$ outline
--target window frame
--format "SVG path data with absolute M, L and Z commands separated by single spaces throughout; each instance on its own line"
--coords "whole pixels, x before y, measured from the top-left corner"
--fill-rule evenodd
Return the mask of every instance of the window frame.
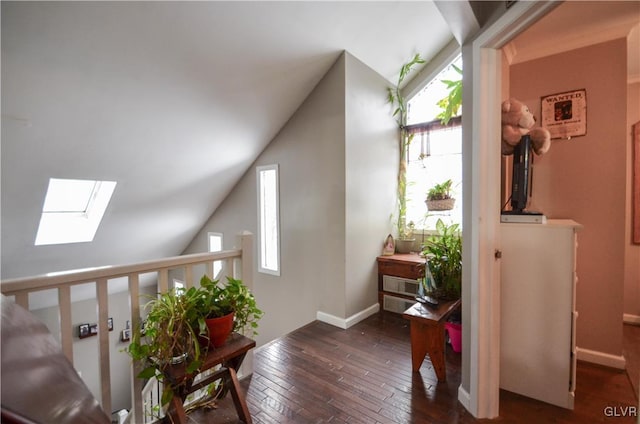
M 40 246 L 92 242 L 100 225 L 112 198 L 117 182 L 111 181 L 54 178 L 50 178 L 44 200 L 40 219 L 34 242 L 34 246 Z M 78 192 L 73 186 L 78 184 L 83 185 L 92 184 L 93 186 L 88 195 L 79 200 L 84 204 L 84 210 L 69 206 L 65 206 L 65 201 L 69 204 L 78 203 L 77 199 L 72 199 Z M 63 198 L 68 197 L 70 201 Z
M 258 253 L 257 257 L 258 265 L 258 272 L 276 276 L 280 276 L 281 270 L 281 256 L 280 243 L 281 239 L 280 222 L 280 211 L 279 200 L 280 196 L 279 183 L 279 165 L 276 164 L 256 166 L 256 183 L 257 205 L 257 239 Z M 275 191 L 270 193 L 273 197 L 275 211 L 265 211 L 265 201 L 261 187 L 263 187 L 263 178 L 264 172 L 274 171 L 274 178 L 273 187 L 269 187 Z M 266 230 L 263 225 L 264 220 L 266 219 L 265 215 L 269 212 L 275 216 L 269 217 L 275 225 L 275 243 L 272 239 L 273 233 L 270 240 L 266 240 Z M 270 252 L 275 254 L 275 264 L 267 263 L 267 258 Z M 264 250 L 268 247 L 273 250 L 269 252 Z M 266 246 L 269 242 L 274 243 L 270 246 Z

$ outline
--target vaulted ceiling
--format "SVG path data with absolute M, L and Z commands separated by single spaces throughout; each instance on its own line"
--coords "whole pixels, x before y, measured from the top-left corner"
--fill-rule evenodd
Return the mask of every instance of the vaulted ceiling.
M 2 278 L 35 275 L 47 272 L 137 261 L 180 254 L 234 185 L 315 86 L 345 49 L 392 82 L 396 80 L 399 67 L 416 52 L 430 59 L 454 37 L 433 2 L 8 2 L 2 1 Z M 117 187 L 93 243 L 41 246 L 33 246 L 48 182 L 51 177 L 117 181 Z

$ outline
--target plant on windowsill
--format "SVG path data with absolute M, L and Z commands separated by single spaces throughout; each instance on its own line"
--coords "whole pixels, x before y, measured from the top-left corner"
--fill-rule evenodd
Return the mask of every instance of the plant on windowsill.
M 408 253 L 412 252 L 415 241 L 414 235 L 415 225 L 411 220 L 406 226 L 401 234 L 401 238 L 396 239 L 396 253 Z
M 449 179 L 441 183 L 435 185 L 428 190 L 427 197 L 425 202 L 429 211 L 444 211 L 453 209 L 455 201 L 451 194 L 452 180 Z
M 447 225 L 439 218 L 436 224 L 437 233 L 429 237 L 423 247 L 423 254 L 427 259 L 428 266 L 434 281 L 432 283 L 426 279 L 424 281 L 424 290 L 427 295 L 444 300 L 458 300 L 461 296 L 462 272 L 462 239 L 458 224 L 453 224 Z

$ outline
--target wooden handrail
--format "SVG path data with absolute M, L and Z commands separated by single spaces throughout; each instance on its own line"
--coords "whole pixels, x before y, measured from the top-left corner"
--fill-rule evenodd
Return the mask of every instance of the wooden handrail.
M 114 266 L 106 266 L 80 270 L 74 270 L 66 272 L 57 272 L 36 276 L 3 280 L 0 285 L 0 291 L 6 295 L 12 295 L 19 292 L 41 290 L 68 285 L 82 284 L 104 278 L 113 279 L 127 276 L 131 274 L 139 274 L 178 267 L 234 258 L 239 258 L 243 255 L 241 249 L 236 249 L 217 252 L 199 253 L 152 260 L 139 263 Z

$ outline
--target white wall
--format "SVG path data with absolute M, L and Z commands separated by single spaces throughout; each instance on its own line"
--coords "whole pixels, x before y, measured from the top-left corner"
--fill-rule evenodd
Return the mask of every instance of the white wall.
M 318 310 L 341 319 L 376 302 L 377 289 L 372 271 L 383 240 L 388 232 L 387 226 L 393 207 L 397 161 L 388 159 L 395 153 L 395 126 L 386 103 L 386 81 L 350 55 L 341 56 L 208 221 L 184 253 L 206 251 L 206 232 L 215 231 L 224 233 L 224 249 L 231 248 L 235 242 L 235 236 L 244 229 L 257 233 L 255 166 L 278 163 L 280 167 L 281 274 L 279 277 L 254 272 L 254 294 L 265 315 L 260 323 L 258 345 L 267 342 L 315 320 Z M 379 234 L 370 237 L 368 231 Z
M 346 88 L 346 206 L 346 273 L 345 277 L 346 303 L 345 319 L 377 303 L 377 267 L 375 258 L 380 254 L 384 238 L 391 232 L 393 227 L 389 211 L 393 211 L 395 207 L 397 174 L 397 165 L 399 161 L 397 125 L 389 118 L 391 107 L 382 94 L 386 92 L 387 82 L 355 57 L 346 54 L 347 81 Z

